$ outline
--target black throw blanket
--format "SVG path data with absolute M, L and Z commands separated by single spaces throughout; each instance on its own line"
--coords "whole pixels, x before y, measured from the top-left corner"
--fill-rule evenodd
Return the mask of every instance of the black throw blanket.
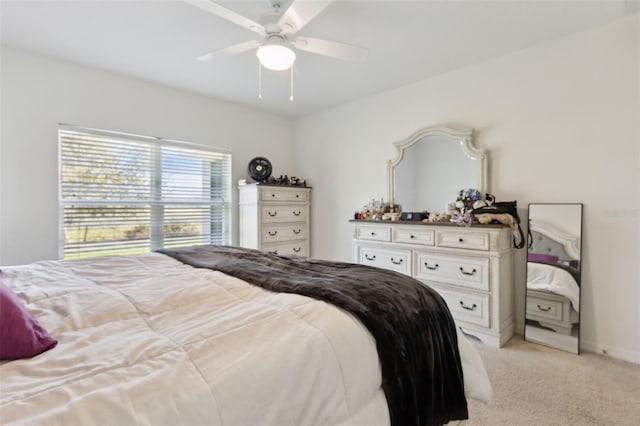
M 197 246 L 177 249 L 165 249 L 158 251 L 195 267 L 216 270 L 272 291 L 299 294 L 328 302 L 353 314 L 365 325 L 375 338 L 382 371 L 382 386 L 388 403 L 392 426 L 441 425 L 449 421 L 468 418 L 467 404 L 464 392 L 463 374 L 457 342 L 456 327 L 446 304 L 436 291 L 407 276 L 392 271 L 361 265 L 275 255 L 249 249 L 223 246 Z

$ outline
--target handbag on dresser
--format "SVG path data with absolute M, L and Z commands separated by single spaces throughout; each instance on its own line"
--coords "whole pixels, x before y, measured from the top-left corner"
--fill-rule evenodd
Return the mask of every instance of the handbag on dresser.
M 524 236 L 520 223 L 520 219 L 517 210 L 517 201 L 515 201 L 493 202 L 491 205 L 478 208 L 473 210 L 473 214 L 480 223 L 490 223 L 496 221 L 512 227 L 513 231 L 513 246 L 518 249 L 523 248 L 525 243 Z

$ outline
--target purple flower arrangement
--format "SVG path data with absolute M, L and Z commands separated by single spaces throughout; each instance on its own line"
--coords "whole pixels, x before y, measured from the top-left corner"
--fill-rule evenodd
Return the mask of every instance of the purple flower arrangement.
M 482 202 L 482 194 L 476 189 L 468 188 L 466 189 L 462 189 L 458 192 L 457 197 L 452 210 L 451 208 L 452 213 L 451 222 L 469 225 L 476 221 L 473 213 L 473 209 L 478 207 L 478 204 L 487 205 Z

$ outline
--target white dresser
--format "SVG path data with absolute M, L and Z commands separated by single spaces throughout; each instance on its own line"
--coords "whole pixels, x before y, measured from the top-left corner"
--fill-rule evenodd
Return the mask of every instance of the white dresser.
M 495 225 L 466 227 L 457 225 L 378 221 L 354 221 L 354 262 L 394 270 L 416 278 L 438 291 L 445 300 L 458 325 L 466 332 L 479 338 L 488 345 L 502 347 L 514 334 L 513 281 L 513 261 L 512 234 L 510 228 Z
M 251 248 L 282 255 L 291 255 L 310 256 L 309 220 L 311 187 L 295 187 L 259 184 L 239 185 L 239 213 L 240 221 L 239 226 L 240 234 L 239 243 L 241 247 Z

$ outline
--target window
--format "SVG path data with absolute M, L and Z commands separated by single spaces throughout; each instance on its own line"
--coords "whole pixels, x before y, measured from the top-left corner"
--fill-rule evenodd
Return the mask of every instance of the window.
M 231 229 L 231 153 L 183 142 L 76 127 L 60 126 L 59 132 L 60 180 L 60 253 L 64 259 L 88 257 L 97 255 L 143 253 L 158 249 L 199 244 L 229 244 Z

